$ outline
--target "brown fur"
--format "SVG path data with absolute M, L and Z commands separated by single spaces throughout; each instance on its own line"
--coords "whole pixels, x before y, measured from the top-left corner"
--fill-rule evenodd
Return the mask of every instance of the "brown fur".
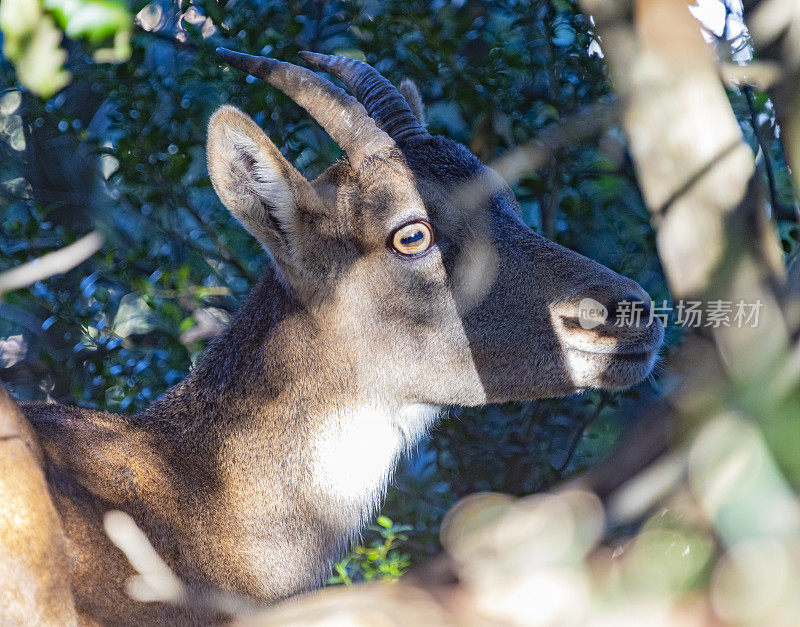
M 225 332 L 212 343 L 196 368 L 143 414 L 129 417 L 57 405 L 29 404 L 22 406 L 38 437 L 26 431 L 24 448 L 0 449 L 2 465 L 18 455 L 30 470 L 16 497 L 33 521 L 22 530 L 5 514 L 0 523 L 19 535 L 3 535 L 0 549 L 16 553 L 38 580 L 39 586 L 9 599 L 11 617 L 35 610 L 55 623 L 74 608 L 83 622 L 134 624 L 211 621 L 218 617 L 212 609 L 133 601 L 125 594 L 125 581 L 135 572 L 102 530 L 103 513 L 119 509 L 131 515 L 166 562 L 200 600 L 208 590 L 221 590 L 266 604 L 319 585 L 348 542 L 375 510 L 397 457 L 418 441 L 443 405 L 469 405 L 564 395 L 589 387 L 622 388 L 638 382 L 651 370 L 663 333 L 660 326 L 605 324 L 589 331 L 575 325 L 577 302 L 588 295 L 612 307 L 620 300 L 648 298 L 636 283 L 534 234 L 520 221 L 511 191 L 462 147 L 441 137 L 395 147 L 365 158 L 356 170 L 343 160 L 309 184 L 250 119 L 226 106 L 210 120 L 208 162 L 214 188 L 234 215 L 267 247 L 275 262 Z M 425 219 L 435 227 L 437 244 L 419 258 L 402 258 L 389 247 L 392 232 L 402 224 Z M 478 193 L 462 193 L 475 179 L 483 181 Z M 4 499 L 15 484 L 3 473 Z M 25 422 L 16 417 L 12 423 L 24 432 Z
M 44 457 L 37 438 L 28 421 L 0 387 L 0 528 L 2 535 L 0 550 L 0 623 L 36 625 L 59 624 L 67 625 L 76 623 L 75 608 L 70 587 L 69 570 L 61 521 L 51 499 L 43 471 Z

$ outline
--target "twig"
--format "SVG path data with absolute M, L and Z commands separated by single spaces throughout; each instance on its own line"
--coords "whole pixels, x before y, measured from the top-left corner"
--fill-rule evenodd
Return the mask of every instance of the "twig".
M 236 258 L 228 246 L 221 242 L 218 235 L 203 219 L 194 209 L 187 205 L 184 207 L 190 215 L 194 218 L 200 228 L 218 249 L 221 257 L 229 264 L 238 270 L 242 277 L 246 278 L 250 276 L 249 272 Z M 175 203 L 170 202 L 173 207 L 178 208 Z
M 445 513 L 450 510 L 448 507 L 438 504 L 421 494 L 406 487 L 402 486 L 395 482 L 393 486 L 395 490 L 424 503 L 434 509 L 441 513 Z
M 689 194 L 702 181 L 724 160 L 741 148 L 741 138 L 738 137 L 727 146 L 723 148 L 715 155 L 691 174 L 686 181 L 681 182 L 671 193 L 662 204 L 652 207 L 650 212 L 660 219 L 679 201 Z
M 743 85 L 742 90 L 746 98 L 750 115 L 750 123 L 762 154 L 769 187 L 770 199 L 773 210 L 773 217 L 777 217 L 780 207 L 777 191 L 773 166 L 769 155 L 768 148 L 764 139 L 758 128 L 757 113 L 751 86 Z
M 190 286 L 183 289 L 154 289 L 153 294 L 158 297 L 170 299 L 175 298 L 180 298 L 186 296 L 193 296 L 201 294 L 204 296 L 231 296 L 232 292 L 231 288 L 226 286 Z
M 563 473 L 568 467 L 572 461 L 576 453 L 578 445 L 582 439 L 586 429 L 596 420 L 600 412 L 608 405 L 608 397 L 603 397 L 599 402 L 592 414 L 585 418 L 573 435 L 571 439 L 567 457 L 565 461 L 558 470 L 559 474 Z
M 548 198 L 547 202 L 542 203 L 542 215 L 541 217 L 542 235 L 552 240 L 555 234 L 556 216 L 559 204 L 560 184 L 560 170 L 557 158 L 553 155 L 552 161 Z
M 7 271 L 0 275 L 0 294 L 22 288 L 55 275 L 69 271 L 90 257 L 101 248 L 104 242 L 104 238 L 98 231 L 93 231 L 75 242 L 59 250 L 46 254 L 39 258 Z

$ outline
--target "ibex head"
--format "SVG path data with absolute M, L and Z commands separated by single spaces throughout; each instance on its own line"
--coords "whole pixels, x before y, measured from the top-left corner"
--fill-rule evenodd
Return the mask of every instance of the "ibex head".
M 359 387 L 391 398 L 401 404 L 468 405 L 565 395 L 587 388 L 621 389 L 639 382 L 651 371 L 664 335 L 661 322 L 649 318 L 650 298 L 637 283 L 534 233 L 520 218 L 518 206 L 508 186 L 464 147 L 443 137 L 430 136 L 399 91 L 368 64 L 341 57 L 301 53 L 304 59 L 343 81 L 355 98 L 307 69 L 273 60 L 220 50 L 226 62 L 272 84 L 308 111 L 343 149 L 348 156 L 311 183 L 298 172 L 252 120 L 234 107 L 222 107 L 209 122 L 208 161 L 212 183 L 225 205 L 270 252 L 287 287 L 324 333 L 336 336 L 340 357 L 356 375 Z M 589 298 L 608 314 L 604 322 L 585 324 L 578 307 Z M 644 310 L 640 323 L 620 318 L 618 304 L 624 301 L 636 303 Z

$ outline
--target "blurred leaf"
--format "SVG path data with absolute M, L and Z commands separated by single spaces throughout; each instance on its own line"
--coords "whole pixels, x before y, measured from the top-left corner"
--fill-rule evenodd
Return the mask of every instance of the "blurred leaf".
M 60 48 L 61 34 L 50 16 L 44 15 L 38 0 L 3 0 L 0 4 L 0 28 L 3 34 L 3 55 L 15 65 L 20 82 L 34 93 L 46 97 L 51 95 L 67 84 L 70 79 L 70 74 L 62 69 L 67 56 L 66 52 Z
M 74 38 L 87 38 L 93 45 L 121 31 L 125 32 L 130 31 L 132 24 L 131 17 L 124 3 L 116 0 L 43 0 L 44 6 L 54 17 L 67 36 Z
M 69 83 L 71 75 L 63 69 L 68 54 L 61 48 L 62 28 L 68 37 L 87 39 L 91 45 L 96 45 L 109 38 L 113 39 L 113 47 L 96 50 L 96 61 L 122 61 L 130 56 L 129 42 L 132 20 L 125 4 L 116 0 L 40 0 L 10 0 L 3 0 L 0 4 L 0 29 L 3 35 L 3 55 L 14 64 L 19 82 L 38 96 L 49 97 Z
M 149 332 L 156 328 L 157 324 L 157 319 L 153 312 L 142 297 L 136 294 L 132 293 L 124 296 L 121 301 L 112 325 L 113 332 L 118 336 L 124 338 L 134 334 L 140 334 Z

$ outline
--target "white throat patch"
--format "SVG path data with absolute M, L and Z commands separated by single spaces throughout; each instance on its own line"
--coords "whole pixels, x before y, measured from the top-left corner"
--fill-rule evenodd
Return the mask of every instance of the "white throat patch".
M 352 411 L 345 411 L 329 419 L 330 423 L 312 444 L 311 465 L 314 485 L 325 498 L 330 498 L 333 509 L 338 510 L 356 527 L 360 527 L 375 511 L 384 495 L 386 487 L 400 455 L 415 446 L 440 413 L 440 408 L 431 405 L 416 404 L 403 407 L 399 411 L 391 412 L 370 407 L 362 407 Z

